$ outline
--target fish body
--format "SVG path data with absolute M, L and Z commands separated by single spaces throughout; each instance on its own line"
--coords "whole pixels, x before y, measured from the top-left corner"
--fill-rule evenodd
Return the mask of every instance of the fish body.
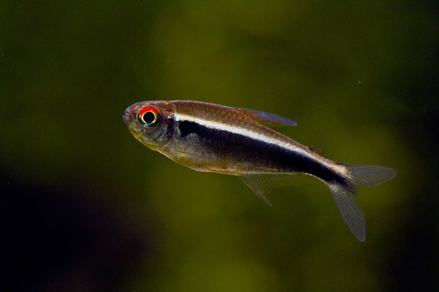
M 268 195 L 273 188 L 291 184 L 297 181 L 296 177 L 315 177 L 327 185 L 345 221 L 355 236 L 362 242 L 365 238 L 365 228 L 364 215 L 361 210 L 356 192 L 357 188 L 380 184 L 393 178 L 396 173 L 392 168 L 379 166 L 353 165 L 336 162 L 323 157 L 314 148 L 305 146 L 271 128 L 284 125 L 295 126 L 295 122 L 287 118 L 269 113 L 247 109 L 231 107 L 203 102 L 174 100 L 176 101 L 148 101 L 135 103 L 125 110 L 124 120 L 130 132 L 143 144 L 153 150 L 157 151 L 178 163 L 198 171 L 209 172 L 239 176 L 262 200 L 269 204 Z

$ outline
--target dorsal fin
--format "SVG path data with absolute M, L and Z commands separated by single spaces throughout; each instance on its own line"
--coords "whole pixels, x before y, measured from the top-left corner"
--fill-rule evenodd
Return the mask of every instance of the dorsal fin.
M 276 127 L 288 125 L 289 126 L 296 126 L 297 124 L 296 122 L 288 118 L 278 115 L 266 112 L 247 109 L 241 108 L 235 108 L 239 111 L 251 117 L 261 123 L 267 126 L 272 127 Z

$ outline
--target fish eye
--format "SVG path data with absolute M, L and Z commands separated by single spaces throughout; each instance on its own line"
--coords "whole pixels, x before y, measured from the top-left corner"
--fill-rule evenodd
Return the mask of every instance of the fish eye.
M 138 113 L 138 120 L 143 127 L 154 127 L 158 123 L 160 118 L 160 114 L 159 110 L 154 107 L 149 106 L 142 108 Z

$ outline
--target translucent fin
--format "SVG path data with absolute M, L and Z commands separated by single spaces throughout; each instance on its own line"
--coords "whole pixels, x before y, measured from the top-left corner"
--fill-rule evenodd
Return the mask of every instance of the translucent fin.
M 261 123 L 267 126 L 272 127 L 276 127 L 288 125 L 289 126 L 296 126 L 297 124 L 296 122 L 288 118 L 278 115 L 266 112 L 240 108 L 236 109 L 240 111 L 251 117 Z
M 251 174 L 241 175 L 240 178 L 254 193 L 266 203 L 271 206 L 272 206 L 269 200 L 269 196 L 272 190 L 279 187 L 291 185 L 297 185 L 307 183 L 313 178 L 310 176 L 298 173 L 276 173 L 274 174 Z
M 365 223 L 364 214 L 361 209 L 359 201 L 356 192 L 359 187 L 368 187 L 381 184 L 392 179 L 396 175 L 396 171 L 388 167 L 364 165 L 359 165 L 341 164 L 339 165 L 344 165 L 348 170 L 347 178 L 348 182 L 347 186 L 336 183 L 327 183 L 328 186 L 344 220 L 352 232 L 358 240 L 363 241 L 365 240 Z
M 358 198 L 355 192 L 336 184 L 328 184 L 328 186 L 344 220 L 356 238 L 361 241 L 365 241 L 365 221 L 364 214 L 361 210 Z
M 346 183 L 326 183 L 339 209 L 344 220 L 356 238 L 361 241 L 365 241 L 365 218 L 360 206 L 359 200 L 356 193 L 358 188 L 378 185 L 390 180 L 396 175 L 396 171 L 390 168 L 381 166 L 361 165 L 356 165 L 337 163 L 347 168 Z M 284 186 L 308 183 L 314 177 L 298 173 L 278 173 L 274 174 L 249 174 L 241 175 L 240 179 L 259 197 L 266 203 L 271 206 L 269 199 L 270 192 L 275 188 Z
M 391 168 L 382 166 L 366 165 L 358 165 L 339 163 L 343 165 L 348 168 L 348 174 L 352 183 L 358 188 L 375 186 L 391 180 L 396 175 L 396 171 Z
M 308 147 L 310 151 L 311 150 L 313 152 L 318 153 L 316 154 L 322 155 L 323 153 L 323 148 L 321 146 L 317 145 L 313 146 L 310 146 Z

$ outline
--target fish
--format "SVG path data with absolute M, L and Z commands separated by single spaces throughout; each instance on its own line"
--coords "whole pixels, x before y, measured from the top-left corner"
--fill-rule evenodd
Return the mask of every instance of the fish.
M 321 156 L 320 147 L 307 147 L 273 129 L 282 126 L 297 126 L 296 122 L 288 118 L 271 113 L 198 101 L 182 100 L 155 100 L 135 103 L 127 108 L 123 117 L 124 122 L 133 136 L 145 146 L 164 155 L 177 163 L 198 171 L 238 176 L 256 195 L 270 206 L 269 195 L 274 188 L 295 184 L 303 178 L 316 178 L 327 186 L 345 222 L 357 239 L 361 241 L 365 241 L 365 219 L 357 194 L 359 188 L 378 185 L 390 180 L 396 175 L 396 171 L 389 167 L 370 165 L 358 165 L 336 162 Z

